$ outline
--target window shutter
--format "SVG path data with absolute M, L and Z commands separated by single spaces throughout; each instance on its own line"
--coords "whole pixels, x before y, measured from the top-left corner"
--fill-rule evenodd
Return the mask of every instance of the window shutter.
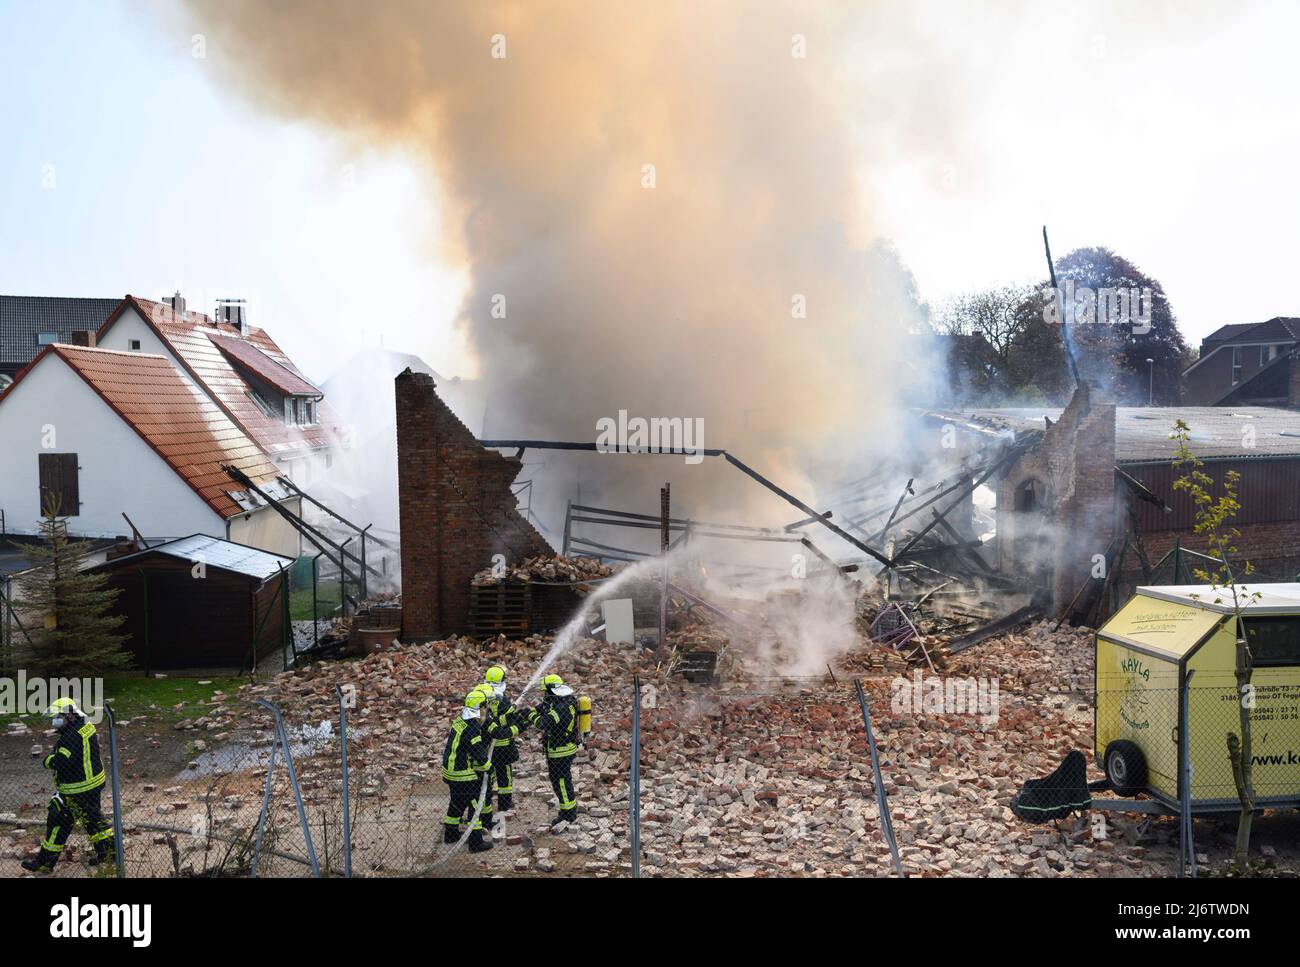
M 52 454 L 43 453 L 38 456 L 41 510 L 44 511 L 46 501 L 49 496 L 54 495 L 59 499 L 58 515 L 63 516 L 78 516 L 80 507 L 79 488 L 78 455 L 74 453 Z

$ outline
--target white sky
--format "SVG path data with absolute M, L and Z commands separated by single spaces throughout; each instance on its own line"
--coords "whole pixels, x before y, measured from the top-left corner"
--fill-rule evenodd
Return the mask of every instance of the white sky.
M 363 344 L 418 352 L 441 372 L 465 369 L 459 342 L 450 325 L 464 284 L 459 267 L 437 265 L 432 242 L 441 231 L 436 205 L 406 159 L 346 146 L 325 133 L 262 115 L 221 86 L 211 63 L 191 57 L 189 33 L 141 4 L 122 2 L 29 3 L 0 0 L 0 268 L 0 293 L 155 297 L 179 286 L 194 307 L 209 309 L 216 296 L 246 295 L 253 323 L 264 324 L 309 374 L 321 380 Z M 1223 324 L 1300 314 L 1289 273 L 1300 212 L 1300 119 L 1294 49 L 1300 30 L 1300 3 L 1243 6 L 1230 22 L 1199 23 L 1193 7 L 1150 22 L 1093 23 L 1084 4 L 1043 6 L 1041 16 L 1000 16 L 965 45 L 951 74 L 935 78 L 961 128 L 944 139 L 952 148 L 919 161 L 883 152 L 861 175 L 877 201 L 868 222 L 892 238 L 930 301 L 970 288 L 1042 277 L 1041 224 L 1047 222 L 1057 256 L 1082 245 L 1108 245 L 1163 283 L 1190 343 Z M 932 6 L 934 38 L 945 45 L 984 17 L 981 8 L 965 3 L 961 21 Z

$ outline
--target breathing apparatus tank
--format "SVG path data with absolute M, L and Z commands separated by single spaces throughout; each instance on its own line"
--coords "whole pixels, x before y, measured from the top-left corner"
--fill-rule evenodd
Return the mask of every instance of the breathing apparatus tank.
M 578 730 L 583 738 L 592 733 L 592 703 L 590 697 L 586 695 L 581 695 L 577 697 L 578 720 Z

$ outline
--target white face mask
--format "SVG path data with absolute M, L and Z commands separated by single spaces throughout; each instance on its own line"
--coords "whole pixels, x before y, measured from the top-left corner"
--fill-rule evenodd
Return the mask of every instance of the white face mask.
M 66 723 L 66 718 L 62 716 L 57 716 L 53 718 L 52 723 L 54 729 L 62 729 Z

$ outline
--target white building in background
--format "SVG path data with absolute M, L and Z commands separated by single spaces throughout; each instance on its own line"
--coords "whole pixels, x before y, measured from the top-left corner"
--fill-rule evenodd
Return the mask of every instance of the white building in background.
M 299 533 L 272 508 L 231 479 L 220 465 L 232 465 L 276 499 L 289 495 L 277 479 L 282 472 L 252 438 L 175 365 L 175 356 L 145 353 L 143 333 L 132 337 L 124 326 L 123 339 L 140 338 L 141 345 L 125 351 L 56 344 L 46 347 L 0 397 L 0 506 L 8 534 L 38 534 L 43 499 L 54 496 L 73 536 L 93 538 L 130 537 L 133 524 L 149 542 L 201 533 L 291 556 L 299 554 Z M 286 502 L 297 513 L 297 499 Z
M 127 295 L 97 331 L 94 343 L 101 348 L 161 355 L 169 360 L 185 381 L 201 390 L 239 430 L 256 443 L 287 478 L 305 488 L 332 466 L 343 430 L 320 389 L 308 381 L 264 330 L 250 325 L 243 301 L 219 303 L 216 319 L 187 309 L 179 293 L 168 302 L 155 302 Z

